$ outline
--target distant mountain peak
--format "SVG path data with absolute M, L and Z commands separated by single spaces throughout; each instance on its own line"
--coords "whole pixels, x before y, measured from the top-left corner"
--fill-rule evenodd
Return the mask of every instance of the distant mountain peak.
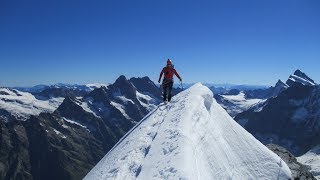
M 284 82 L 279 79 L 276 84 L 275 87 L 280 87 L 278 86 L 284 87 L 288 87 L 288 85 L 284 83 Z
M 315 83 L 314 80 L 313 80 L 308 76 L 300 70 L 299 69 L 295 71 L 294 74 L 295 75 L 304 79 L 306 79 L 311 82 L 314 83 Z
M 99 87 L 101 88 L 97 88 L 90 92 L 87 97 L 91 97 L 96 100 L 100 100 L 105 99 L 108 97 L 107 88 L 104 86 Z
M 116 79 L 115 84 L 117 84 L 122 82 L 126 82 L 127 80 L 127 78 L 123 75 L 120 76 Z
M 316 83 L 308 76 L 300 70 L 299 69 L 295 71 L 293 75 L 290 75 L 287 81 L 286 80 L 286 84 L 289 86 L 292 86 L 298 83 L 299 84 L 311 86 L 316 85 Z
M 123 95 L 128 98 L 133 99 L 136 95 L 136 89 L 133 84 L 129 81 L 127 79 L 124 75 L 121 75 L 115 82 L 115 83 L 109 86 L 108 86 L 113 94 L 116 94 Z
M 122 75 L 120 76 L 119 76 L 111 87 L 116 88 L 123 88 L 127 89 L 128 88 L 132 88 L 133 86 L 129 80 L 123 75 Z
M 145 83 L 148 84 L 149 83 L 153 83 L 153 81 L 151 81 L 151 79 L 149 77 L 145 76 L 145 77 L 140 78 L 142 77 L 133 77 L 128 80 L 132 83 L 135 82 Z
M 134 77 L 129 80 L 136 88 L 139 92 L 147 92 L 151 94 L 155 97 L 159 97 L 161 96 L 161 92 L 160 90 L 157 86 L 149 77 L 146 76 L 141 78 L 136 78 Z

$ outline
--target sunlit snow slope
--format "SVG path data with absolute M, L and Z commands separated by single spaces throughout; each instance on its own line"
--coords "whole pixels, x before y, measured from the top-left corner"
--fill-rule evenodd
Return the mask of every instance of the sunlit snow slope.
M 174 97 L 172 101 L 167 105 L 160 104 L 154 111 L 150 113 L 121 140 L 88 174 L 84 179 L 143 179 L 147 180 L 154 179 L 202 179 L 200 180 L 211 179 L 287 179 L 291 177 L 291 173 L 287 165 L 276 155 L 263 145 L 233 120 L 227 113 L 213 98 L 212 92 L 206 87 L 199 83 L 195 85 Z

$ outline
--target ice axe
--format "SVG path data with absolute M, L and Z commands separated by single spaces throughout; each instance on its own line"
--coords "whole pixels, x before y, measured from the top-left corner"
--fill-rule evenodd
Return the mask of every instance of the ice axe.
M 180 84 L 183 92 L 183 90 L 184 90 L 182 81 L 181 79 Z

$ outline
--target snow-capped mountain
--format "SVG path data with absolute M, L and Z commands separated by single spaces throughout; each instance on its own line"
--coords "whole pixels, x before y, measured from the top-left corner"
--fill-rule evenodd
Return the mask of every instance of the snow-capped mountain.
M 290 76 L 286 83 L 289 86 L 291 86 L 295 84 L 295 83 L 304 84 L 302 85 L 307 85 L 312 86 L 317 84 L 309 77 L 304 73 L 299 70 L 296 70 L 293 75 L 290 75 Z
M 272 97 L 276 97 L 283 91 L 285 90 L 290 86 L 280 80 L 278 80 L 278 82 L 273 87 L 258 89 L 249 89 L 245 90 L 237 89 L 233 89 L 219 93 L 215 94 L 215 97 L 220 105 L 233 117 L 251 108 L 256 110 L 254 111 L 258 111 L 264 106 L 267 99 Z M 214 93 L 215 89 L 210 88 Z M 299 70 L 295 71 L 298 72 Z
M 45 100 L 41 100 L 37 99 L 31 94 L 26 92 L 22 92 L 14 89 L 4 88 L 0 88 L 0 119 L 5 120 L 3 121 L 20 120 L 24 120 L 28 119 L 31 115 L 38 115 L 43 112 L 53 112 L 62 102 L 64 98 L 52 98 Z
M 155 89 L 146 89 L 142 93 L 142 87 L 157 87 L 149 78 L 134 78 L 127 80 L 124 76 L 120 76 L 114 83 L 107 86 L 91 85 L 92 90 L 86 92 L 72 86 L 56 87 L 50 86 L 46 89 L 32 94 L 2 87 L 0 91 L 0 157 L 1 160 L 0 167 L 0 179 L 4 179 L 7 177 L 14 179 L 82 179 L 87 172 L 103 157 L 121 137 L 143 117 L 157 106 L 161 99 L 160 95 L 150 91 L 155 91 Z M 75 92 L 85 92 L 82 94 L 75 94 Z M 161 92 L 158 87 L 157 92 Z M 20 116 L 24 118 L 15 118 Z
M 277 97 L 278 95 L 289 87 L 290 86 L 280 80 L 278 80 L 278 81 L 273 89 L 272 93 L 270 97 Z
M 262 144 L 233 120 L 227 113 L 213 98 L 212 92 L 206 87 L 199 83 L 195 85 L 174 97 L 172 101 L 167 105 L 160 105 L 145 117 L 118 142 L 95 167 L 88 174 L 84 179 L 197 179 L 287 179 L 291 178 L 291 173 L 286 163 L 279 157 Z
M 105 122 L 110 123 L 119 130 L 122 135 L 126 132 L 145 115 L 151 110 L 155 108 L 160 99 L 155 99 L 146 94 L 140 93 L 133 84 L 123 76 L 120 76 L 115 82 L 107 87 L 103 86 L 92 91 L 87 95 L 81 98 L 73 98 L 69 97 L 65 99 L 65 100 L 57 110 L 57 111 L 61 116 L 74 121 L 85 125 L 86 126 L 92 126 L 88 120 L 89 119 L 102 119 Z M 87 114 L 91 116 L 91 118 L 89 118 L 86 116 L 80 114 Z M 141 83 L 147 83 L 142 81 Z
M 286 148 L 296 156 L 300 156 L 308 152 L 312 148 L 320 144 L 320 86 L 315 83 L 306 75 L 297 69 L 294 76 L 292 74 L 287 82 L 288 87 L 277 96 L 268 99 L 262 107 L 257 111 L 253 108 L 237 115 L 234 119 L 238 122 L 258 139 L 265 144 L 272 143 L 278 144 Z M 296 77 L 297 76 L 296 80 L 293 82 L 292 77 Z

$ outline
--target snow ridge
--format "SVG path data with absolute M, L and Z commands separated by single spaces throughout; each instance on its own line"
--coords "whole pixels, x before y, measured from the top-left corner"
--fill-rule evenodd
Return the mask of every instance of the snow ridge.
M 199 83 L 174 97 L 170 103 L 166 105 L 162 104 L 150 113 L 119 141 L 114 147 L 88 174 L 84 179 L 290 179 L 291 173 L 287 165 L 276 155 L 263 145 L 233 120 L 227 113 L 213 98 L 212 92 L 206 87 Z

